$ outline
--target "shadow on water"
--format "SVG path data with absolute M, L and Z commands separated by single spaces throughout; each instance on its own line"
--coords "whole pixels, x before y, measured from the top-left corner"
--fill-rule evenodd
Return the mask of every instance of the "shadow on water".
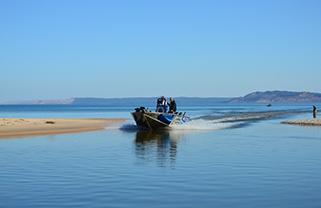
M 135 154 L 137 159 L 138 159 L 137 163 L 141 165 L 145 165 L 149 163 L 153 163 L 156 162 L 157 166 L 162 167 L 169 167 L 173 168 L 176 160 L 177 152 L 177 145 L 179 141 L 183 139 L 183 133 L 181 132 L 166 130 L 151 130 L 153 131 L 145 130 L 140 130 L 136 132 L 135 145 Z

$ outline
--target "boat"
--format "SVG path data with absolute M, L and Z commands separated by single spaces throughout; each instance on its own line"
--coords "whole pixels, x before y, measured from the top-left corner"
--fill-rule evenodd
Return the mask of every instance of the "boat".
M 270 107 L 272 106 L 272 105 L 270 103 L 265 106 Z
M 185 123 L 189 121 L 190 119 L 191 118 L 185 116 L 185 113 L 180 112 L 179 114 L 178 112 L 174 113 L 154 112 L 153 112 L 149 110 L 144 107 L 139 107 L 141 108 L 135 108 L 135 112 L 132 112 L 131 114 L 135 121 L 137 125 L 138 126 L 147 128 L 152 129 L 167 128 L 176 125 L 180 125 Z
M 161 107 L 158 101 L 156 108 L 156 112 L 153 112 L 145 108 L 146 107 L 135 108 L 135 112 L 132 112 L 131 114 L 135 121 L 137 125 L 138 126 L 151 129 L 154 129 L 169 128 L 173 126 L 181 125 L 189 121 L 190 119 L 189 117 L 185 116 L 186 112 L 182 113 L 183 112 L 167 113 L 166 111 L 166 107 Z

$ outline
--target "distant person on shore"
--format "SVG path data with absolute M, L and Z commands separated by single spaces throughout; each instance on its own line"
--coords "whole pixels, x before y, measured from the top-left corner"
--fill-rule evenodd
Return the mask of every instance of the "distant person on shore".
M 172 103 L 168 103 L 168 104 L 170 108 L 169 109 L 169 113 L 175 113 L 177 110 L 177 106 L 175 101 L 171 96 L 170 101 Z
M 315 106 L 313 104 L 313 117 L 316 118 L 316 116 L 317 110 Z

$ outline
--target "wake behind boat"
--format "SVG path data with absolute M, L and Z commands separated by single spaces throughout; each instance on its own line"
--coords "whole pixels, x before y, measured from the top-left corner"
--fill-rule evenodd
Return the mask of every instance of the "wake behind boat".
M 166 113 L 166 106 L 164 105 L 160 105 L 159 98 L 157 104 L 156 108 L 156 112 L 153 112 L 147 109 L 144 108 L 146 107 L 135 108 L 135 112 L 132 112 L 131 114 L 135 121 L 137 125 L 143 127 L 151 129 L 167 128 L 176 125 L 180 125 L 185 123 L 189 121 L 190 119 L 191 118 L 185 116 L 185 113 L 180 112 L 179 114 L 178 112 L 172 113 Z

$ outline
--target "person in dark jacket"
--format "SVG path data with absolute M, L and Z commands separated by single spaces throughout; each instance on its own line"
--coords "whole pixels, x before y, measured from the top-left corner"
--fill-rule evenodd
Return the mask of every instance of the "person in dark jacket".
M 168 103 L 168 104 L 170 108 L 169 109 L 169 113 L 175 113 L 177 110 L 177 108 L 175 100 L 171 97 L 170 100 L 171 103 Z

